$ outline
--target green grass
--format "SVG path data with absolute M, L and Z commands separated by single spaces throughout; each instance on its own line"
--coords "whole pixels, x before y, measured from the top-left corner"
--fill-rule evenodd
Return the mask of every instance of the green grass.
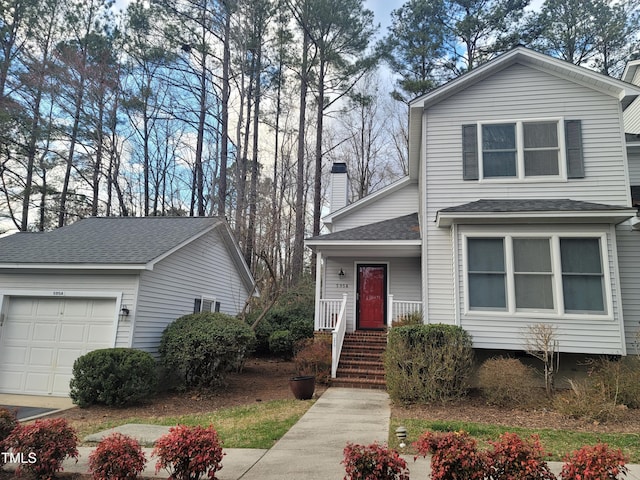
M 585 445 L 591 445 L 601 442 L 606 443 L 614 449 L 621 449 L 629 459 L 629 463 L 640 463 L 640 434 L 600 433 L 579 432 L 562 430 L 542 429 L 532 429 L 455 421 L 430 421 L 412 418 L 392 418 L 389 436 L 389 445 L 397 447 L 398 441 L 395 437 L 395 429 L 401 425 L 407 428 L 408 433 L 407 442 L 407 453 L 415 453 L 410 446 L 424 432 L 428 430 L 438 432 L 457 431 L 464 430 L 477 440 L 481 448 L 488 446 L 488 440 L 497 440 L 502 433 L 508 432 L 515 433 L 524 438 L 533 434 L 538 435 L 544 448 L 553 455 L 550 460 L 561 461 L 565 455 Z
M 312 405 L 314 401 L 284 400 L 277 400 L 250 405 L 221 409 L 210 413 L 194 414 L 172 417 L 138 418 L 133 417 L 112 422 L 105 422 L 98 424 L 93 424 L 79 429 L 79 437 L 82 438 L 87 435 L 117 426 L 132 423 L 173 426 L 180 424 L 191 426 L 199 425 L 204 426 L 213 425 L 217 431 L 223 444 L 223 448 L 255 448 L 266 449 L 271 448 L 276 441 L 284 435 Z

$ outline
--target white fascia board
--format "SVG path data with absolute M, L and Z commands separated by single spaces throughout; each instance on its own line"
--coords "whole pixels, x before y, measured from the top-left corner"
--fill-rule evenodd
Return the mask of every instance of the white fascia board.
M 187 245 L 200 238 L 204 235 L 210 232 L 219 226 L 222 220 L 218 220 L 217 222 L 198 233 L 172 248 L 150 261 L 146 265 L 146 270 L 153 270 L 155 264 L 171 255 L 175 252 L 179 250 Z
M 241 275 L 244 279 L 248 291 L 253 292 L 253 296 L 259 297 L 260 293 L 258 289 L 254 278 L 237 243 L 234 238 L 229 226 L 226 222 L 223 221 L 222 236 L 229 250 L 235 265 L 239 268 Z
M 624 209 L 626 210 L 606 211 L 581 211 L 559 212 L 476 212 L 472 213 L 468 212 L 438 212 L 436 219 L 436 227 L 448 227 L 455 223 L 495 223 L 496 221 L 516 223 L 552 223 L 556 222 L 575 223 L 602 223 L 617 224 L 636 216 L 637 212 L 635 209 Z
M 36 263 L 0 263 L 0 269 L 37 270 L 35 269 L 52 270 L 139 270 L 137 271 L 148 269 L 148 264 L 81 264 L 59 263 L 54 264 Z
M 372 202 L 374 202 L 394 192 L 403 188 L 412 183 L 418 183 L 407 175 L 381 189 L 374 192 L 366 196 L 361 199 L 323 217 L 322 222 L 326 224 L 330 224 L 338 218 L 348 214 L 363 207 Z
M 485 64 L 480 66 L 465 74 L 410 102 L 410 108 L 427 108 L 488 77 L 513 64 L 518 63 L 542 70 L 554 75 L 563 77 L 570 81 L 584 85 L 615 97 L 622 101 L 626 98 L 629 104 L 633 98 L 640 95 L 640 88 L 626 82 L 577 66 L 565 61 L 553 58 L 523 47 L 516 48 Z

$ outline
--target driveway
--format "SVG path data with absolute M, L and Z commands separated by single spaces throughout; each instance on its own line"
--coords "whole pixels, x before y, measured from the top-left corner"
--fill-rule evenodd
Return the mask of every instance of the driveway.
M 42 416 L 62 410 L 65 410 L 74 406 L 70 398 L 66 397 L 56 397 L 23 395 L 0 394 L 0 408 L 5 408 L 16 413 L 18 420 L 24 421 Z

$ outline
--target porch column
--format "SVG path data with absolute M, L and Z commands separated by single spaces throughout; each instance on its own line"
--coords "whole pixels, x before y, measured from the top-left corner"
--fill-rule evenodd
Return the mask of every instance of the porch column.
M 315 288 L 315 292 L 314 331 L 318 331 L 320 326 L 319 324 L 320 318 L 320 306 L 321 290 L 322 268 L 322 254 L 318 251 L 316 254 L 316 269 Z

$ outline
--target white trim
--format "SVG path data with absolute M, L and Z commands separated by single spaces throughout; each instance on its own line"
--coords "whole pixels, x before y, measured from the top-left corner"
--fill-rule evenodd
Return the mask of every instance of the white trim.
M 613 210 L 566 211 L 528 211 L 506 212 L 448 212 L 438 211 L 436 217 L 436 227 L 446 227 L 456 223 L 495 223 L 499 221 L 507 223 L 522 223 L 526 224 L 537 223 L 548 223 L 556 221 L 558 223 L 620 223 L 637 215 L 637 211 L 630 207 L 625 209 Z
M 611 273 L 607 235 L 607 231 L 593 232 L 574 232 L 563 230 L 555 230 L 551 232 L 520 232 L 516 230 L 502 231 L 494 231 L 466 229 L 462 233 L 462 241 L 463 269 L 461 276 L 465 300 L 462 316 L 477 317 L 488 317 L 507 320 L 520 317 L 529 319 L 533 314 L 536 318 L 564 320 L 576 319 L 585 322 L 613 321 L 615 317 L 613 310 L 614 306 L 611 282 Z M 604 313 L 584 313 L 566 312 L 563 305 L 562 272 L 560 261 L 560 238 L 594 238 L 599 240 L 600 254 L 604 285 L 603 299 L 605 309 Z M 512 243 L 512 238 L 548 238 L 550 241 L 554 295 L 554 310 L 538 309 L 517 309 L 515 303 L 514 273 Z M 499 238 L 504 240 L 506 295 L 506 310 L 486 310 L 472 309 L 469 304 L 468 264 L 467 243 L 469 238 Z
M 31 269 L 54 270 L 142 270 L 149 269 L 147 264 L 84 264 L 62 263 L 0 263 L 0 269 L 15 269 L 24 270 Z
M 322 218 L 322 222 L 326 225 L 331 225 L 336 220 L 371 203 L 376 201 L 410 185 L 418 182 L 408 176 L 406 176 L 362 198 L 361 199 L 329 214 Z
M 378 247 L 383 246 L 418 246 L 422 244 L 422 240 L 416 240 L 308 240 L 305 242 L 307 246 L 320 246 L 324 247 L 337 246 L 374 246 Z
M 626 344 L 626 339 L 624 317 L 624 311 L 622 293 L 620 293 L 620 301 L 619 299 L 620 306 L 618 314 L 619 316 L 619 328 L 622 341 L 622 355 L 627 355 Z M 612 258 L 618 259 L 618 253 L 616 231 L 616 227 L 612 225 L 609 228 L 611 242 Z M 614 271 L 613 275 L 618 291 L 622 292 L 622 288 L 618 261 L 613 261 L 613 267 Z

